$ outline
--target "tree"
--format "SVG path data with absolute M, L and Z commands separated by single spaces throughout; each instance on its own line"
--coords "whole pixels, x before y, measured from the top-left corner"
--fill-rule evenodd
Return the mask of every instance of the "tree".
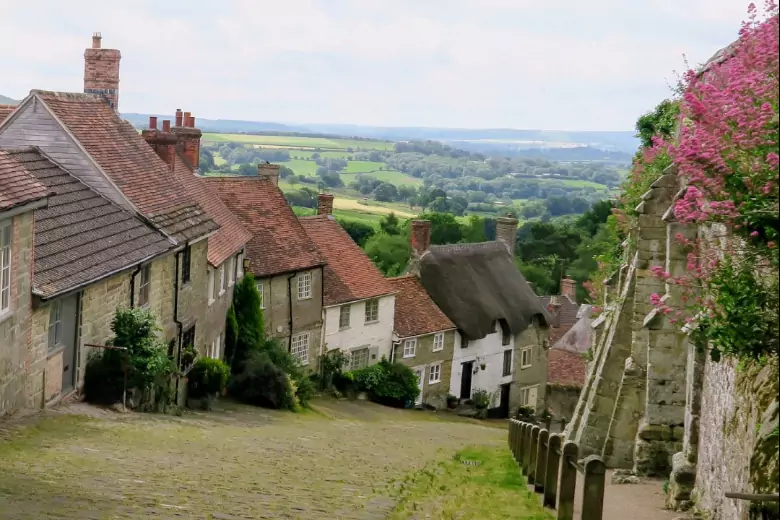
M 380 201 L 387 202 L 391 202 L 397 199 L 398 195 L 398 191 L 394 185 L 390 183 L 383 183 L 378 186 L 374 192 L 374 196 L 375 200 Z
M 461 225 L 454 216 L 450 213 L 431 212 L 419 215 L 419 219 L 429 220 L 431 223 L 431 243 L 440 245 L 458 243 L 463 240 L 463 229 Z
M 416 195 L 417 191 L 415 187 L 410 185 L 402 185 L 398 187 L 398 197 L 402 200 L 406 202 L 408 201 Z
M 428 206 L 430 210 L 441 213 L 448 212 L 450 208 L 450 206 L 446 199 L 441 197 L 432 200 Z
M 369 225 L 359 221 L 351 220 L 337 219 L 337 220 L 344 230 L 349 234 L 352 239 L 358 246 L 363 247 L 369 238 L 370 239 L 375 233 L 375 229 Z
M 239 165 L 237 172 L 239 175 L 252 176 L 257 175 L 257 167 L 253 165 L 248 163 L 244 163 Z
M 261 299 L 254 277 L 251 273 L 247 273 L 235 286 L 233 300 L 233 306 L 238 327 L 238 335 L 231 365 L 231 370 L 235 373 L 240 370 L 243 364 L 253 352 L 259 351 L 265 338 Z
M 294 171 L 290 168 L 283 165 L 281 165 L 279 175 L 281 179 L 286 179 L 290 178 L 294 175 Z
M 411 254 L 411 249 L 408 238 L 404 235 L 389 235 L 385 233 L 377 233 L 366 242 L 365 251 L 367 255 L 382 272 L 386 276 L 396 276 L 402 274 L 409 261 Z
M 465 211 L 468 207 L 468 202 L 465 198 L 460 196 L 457 196 L 452 198 L 450 205 L 450 209 L 452 213 L 458 216 L 463 216 Z
M 400 222 L 398 218 L 394 212 L 390 212 L 390 213 L 380 219 L 380 227 L 381 231 L 389 235 L 399 235 L 401 232 L 400 226 Z

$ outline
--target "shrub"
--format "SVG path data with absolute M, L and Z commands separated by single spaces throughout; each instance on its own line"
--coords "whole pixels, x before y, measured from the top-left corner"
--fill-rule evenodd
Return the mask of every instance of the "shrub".
M 320 357 L 319 386 L 321 390 L 328 390 L 333 388 L 336 380 L 341 380 L 344 367 L 348 364 L 349 360 L 348 356 L 338 349 L 334 349 Z
M 491 399 L 490 394 L 486 390 L 478 389 L 473 392 L 471 399 L 477 409 L 485 409 L 489 406 Z
M 224 357 L 228 365 L 232 367 L 232 361 L 236 348 L 238 336 L 238 324 L 234 308 L 232 305 L 228 310 L 226 317 L 225 332 L 225 346 Z
M 293 356 L 275 339 L 265 339 L 261 344 L 258 351 L 267 354 L 272 362 L 286 373 L 291 381 L 295 382 L 295 389 L 294 394 L 297 398 L 300 405 L 306 406 L 313 396 L 315 392 L 316 388 L 307 371 L 294 356 Z
M 124 363 L 121 356 L 113 355 L 106 356 L 104 351 L 93 350 L 88 357 L 85 369 L 84 384 L 85 400 L 92 403 L 107 405 L 122 401 L 124 385 Z
M 236 373 L 252 353 L 259 350 L 265 338 L 261 301 L 254 277 L 250 274 L 246 274 L 234 288 L 233 306 L 238 332 L 235 343 L 235 348 L 232 353 L 231 366 L 232 372 Z
M 220 360 L 211 358 L 199 358 L 188 374 L 188 396 L 195 399 L 202 398 L 207 396 L 220 394 L 226 386 L 230 372 L 229 366 Z
M 410 368 L 400 363 L 391 363 L 384 358 L 379 363 L 352 372 L 355 384 L 357 390 L 367 392 L 371 400 L 386 405 L 402 407 L 416 399 L 419 394 L 418 378 Z
M 293 388 L 287 374 L 271 360 L 267 352 L 252 352 L 244 362 L 238 374 L 233 376 L 228 386 L 230 394 L 237 399 L 248 404 L 276 409 L 287 408 L 293 408 L 294 404 Z

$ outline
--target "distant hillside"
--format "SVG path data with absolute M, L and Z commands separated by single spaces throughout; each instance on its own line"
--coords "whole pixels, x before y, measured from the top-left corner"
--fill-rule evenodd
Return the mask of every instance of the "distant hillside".
M 278 123 L 268 122 L 260 122 L 236 120 L 214 120 L 202 118 L 196 118 L 197 125 L 203 132 L 222 133 L 248 133 L 269 131 L 280 132 L 305 132 L 309 130 L 300 127 L 294 127 Z M 148 123 L 150 116 L 157 116 L 159 120 L 168 119 L 173 120 L 174 114 L 150 114 L 124 113 L 121 115 L 137 128 L 144 128 Z
M 19 101 L 5 96 L 4 95 L 0 95 L 0 104 L 8 104 L 15 105 L 19 103 Z

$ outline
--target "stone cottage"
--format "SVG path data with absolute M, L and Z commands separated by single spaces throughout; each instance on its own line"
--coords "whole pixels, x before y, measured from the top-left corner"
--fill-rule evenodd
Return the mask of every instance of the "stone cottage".
M 430 222 L 412 221 L 412 256 L 409 272 L 418 276 L 423 286 L 434 302 L 456 326 L 457 332 L 449 392 L 462 400 L 470 399 L 477 388 L 490 393 L 492 407 L 498 408 L 496 415 L 507 417 L 511 410 L 522 405 L 540 409 L 544 406 L 547 369 L 548 329 L 551 319 L 514 263 L 514 253 L 517 219 L 505 216 L 497 221 L 497 242 L 430 246 Z
M 397 311 L 395 289 L 341 226 L 332 216 L 333 195 L 320 193 L 318 201 L 318 215 L 299 219 L 305 231 L 327 264 L 323 269 L 323 321 L 321 345 L 322 352 L 338 349 L 350 356 L 349 370 L 355 370 L 391 357 L 394 315 Z
M 279 340 L 302 364 L 314 371 L 321 346 L 323 319 L 323 269 L 326 262 L 292 210 L 278 186 L 279 165 L 259 164 L 257 177 L 243 176 L 209 177 L 203 179 L 252 235 L 247 245 L 248 271 L 254 275 L 261 298 L 266 334 Z
M 457 332 L 455 325 L 432 300 L 416 276 L 405 275 L 389 279 L 397 293 L 394 326 L 394 339 L 391 359 L 409 366 L 418 377 L 420 392 L 416 404 L 425 404 L 439 408 L 445 407 L 449 390 Z

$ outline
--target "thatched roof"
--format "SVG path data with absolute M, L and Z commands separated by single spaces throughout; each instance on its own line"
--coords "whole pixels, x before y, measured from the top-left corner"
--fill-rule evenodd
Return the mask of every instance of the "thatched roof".
M 540 325 L 548 326 L 551 319 L 536 295 L 515 265 L 504 244 L 497 242 L 483 242 L 485 243 L 432 246 L 419 260 L 420 279 L 427 292 L 434 301 L 469 340 L 481 339 L 491 332 L 493 321 L 504 319 L 513 334 L 518 334 L 530 325 L 534 317 L 538 317 Z

